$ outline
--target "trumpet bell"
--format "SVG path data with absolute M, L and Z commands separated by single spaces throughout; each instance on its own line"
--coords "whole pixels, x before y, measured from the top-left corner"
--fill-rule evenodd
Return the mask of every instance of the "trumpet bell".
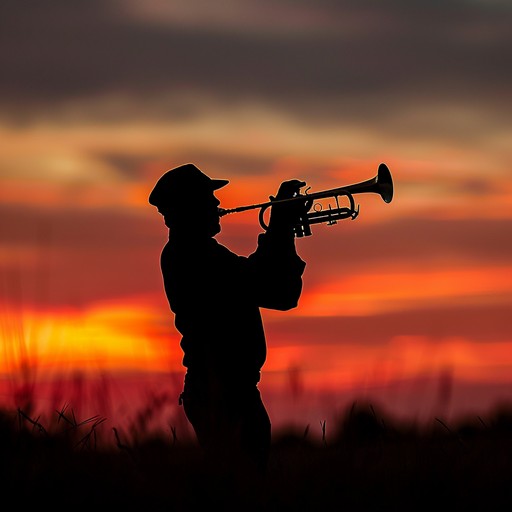
M 377 174 L 374 178 L 355 184 L 344 187 L 342 190 L 350 194 L 369 193 L 376 193 L 380 195 L 384 202 L 389 203 L 393 200 L 393 183 L 390 171 L 386 164 L 381 163 L 378 168 Z
M 378 169 L 377 180 L 377 184 L 379 188 L 381 196 L 385 203 L 390 203 L 393 198 L 393 193 L 394 189 L 391 174 L 387 166 L 383 163 L 381 163 Z

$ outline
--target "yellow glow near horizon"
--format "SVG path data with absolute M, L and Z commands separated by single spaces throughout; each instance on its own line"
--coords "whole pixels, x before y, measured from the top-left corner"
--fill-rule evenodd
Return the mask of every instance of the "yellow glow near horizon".
M 3 355 L 0 374 L 10 374 L 29 369 L 37 370 L 39 375 L 45 372 L 63 373 L 79 369 L 83 372 L 112 371 L 180 372 L 184 370 L 181 363 L 182 353 L 179 346 L 180 336 L 172 329 L 147 328 L 163 322 L 159 315 L 149 309 L 134 308 L 133 304 L 104 304 L 84 312 L 68 311 L 43 314 L 32 312 L 23 315 L 23 325 L 18 329 L 3 328 Z M 432 339 L 421 336 L 397 336 L 385 345 L 368 345 L 352 343 L 315 344 L 269 347 L 269 355 L 263 372 L 287 374 L 293 367 L 300 371 L 310 388 L 350 387 L 359 385 L 363 381 L 380 385 L 395 380 L 410 379 L 420 375 L 435 375 L 447 369 L 458 378 L 476 382 L 490 382 L 497 379 L 506 382 L 512 382 L 512 342 L 488 342 L 484 344 L 461 338 Z
M 180 369 L 182 355 L 179 348 L 179 341 L 173 332 L 153 332 L 147 327 L 160 322 L 156 312 L 129 304 L 114 304 L 92 308 L 84 312 L 76 311 L 64 311 L 44 313 L 38 312 L 24 312 L 18 320 L 21 324 L 9 327 L 8 321 L 3 321 L 3 350 L 4 356 L 1 360 L 0 373 L 14 373 L 23 368 L 32 368 L 36 370 L 67 371 L 77 369 L 86 371 L 105 370 L 121 370 L 125 369 L 160 372 Z

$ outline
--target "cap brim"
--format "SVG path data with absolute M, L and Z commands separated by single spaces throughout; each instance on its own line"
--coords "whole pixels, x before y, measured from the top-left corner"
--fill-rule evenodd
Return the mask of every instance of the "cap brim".
M 214 191 L 223 187 L 229 183 L 229 180 L 212 179 L 212 187 Z

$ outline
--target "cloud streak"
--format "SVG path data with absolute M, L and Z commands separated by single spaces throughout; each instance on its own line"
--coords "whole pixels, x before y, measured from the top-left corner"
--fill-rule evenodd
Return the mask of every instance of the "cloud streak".
M 343 99 L 360 100 L 358 107 L 378 95 L 389 99 L 391 108 L 414 104 L 465 99 L 476 100 L 497 111 L 512 77 L 509 63 L 511 43 L 510 24 L 512 11 L 506 3 L 455 1 L 439 3 L 369 2 L 302 2 L 297 5 L 284 2 L 273 3 L 273 15 L 269 17 L 270 3 L 242 2 L 238 9 L 227 11 L 198 2 L 172 2 L 128 3 L 129 11 L 119 2 L 75 2 L 72 7 L 66 2 L 55 0 L 41 5 L 10 2 L 3 10 L 3 41 L 0 57 L 4 77 L 0 86 L 4 109 L 9 112 L 12 100 L 26 101 L 30 109 L 39 104 L 54 104 L 66 99 L 100 95 L 106 92 L 127 93 L 142 102 L 148 94 L 190 91 L 228 101 L 251 99 L 307 117 L 353 115 Z M 31 113 L 20 104 L 13 112 Z M 193 11 L 195 23 L 185 23 Z

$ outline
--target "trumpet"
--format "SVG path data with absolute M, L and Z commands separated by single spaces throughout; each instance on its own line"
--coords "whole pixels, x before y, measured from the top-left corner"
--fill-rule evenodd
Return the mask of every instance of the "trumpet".
M 355 205 L 354 195 L 361 193 L 378 193 L 385 203 L 391 203 L 393 196 L 393 181 L 389 170 L 386 164 L 381 163 L 378 168 L 377 174 L 372 178 L 355 184 L 308 194 L 309 186 L 303 194 L 298 193 L 292 198 L 271 201 L 228 209 L 219 208 L 219 216 L 260 208 L 259 217 L 260 226 L 265 230 L 269 228 L 264 219 L 264 214 L 269 207 L 286 203 L 297 203 L 300 211 L 297 224 L 293 228 L 296 237 L 311 236 L 311 225 L 323 223 L 334 225 L 340 220 L 349 218 L 353 220 L 359 215 L 359 205 Z M 329 204 L 326 210 L 321 203 L 315 201 L 329 197 L 333 198 L 335 202 L 334 208 Z M 348 206 L 340 206 L 339 198 L 345 196 L 348 200 Z

